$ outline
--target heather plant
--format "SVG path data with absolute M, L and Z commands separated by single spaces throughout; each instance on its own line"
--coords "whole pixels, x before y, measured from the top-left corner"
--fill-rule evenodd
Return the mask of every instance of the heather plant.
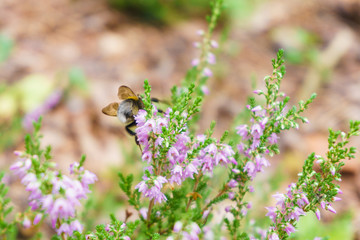
M 354 158 L 355 148 L 347 146 L 350 138 L 359 134 L 359 121 L 351 121 L 348 132 L 329 130 L 328 149 L 326 156 L 320 156 L 313 153 L 305 160 L 302 172 L 298 174 L 297 182 L 289 184 L 286 192 L 273 195 L 276 201 L 275 206 L 264 206 L 269 222 L 268 227 L 254 231 L 246 227 L 246 217 L 252 206 L 248 196 L 255 191 L 262 191 L 254 186 L 254 180 L 270 166 L 271 157 L 280 153 L 278 142 L 287 129 L 299 129 L 299 124 L 309 122 L 302 114 L 316 97 L 315 93 L 307 100 L 301 101 L 295 106 L 289 106 L 290 97 L 280 91 L 281 83 L 285 75 L 283 50 L 279 50 L 272 62 L 273 72 L 264 78 L 265 89 L 254 90 L 256 97 L 250 97 L 245 109 L 250 119 L 225 132 L 220 139 L 213 136 L 215 122 L 211 123 L 207 131 L 199 133 L 196 127 L 202 108 L 202 102 L 208 91 L 206 85 L 207 81 L 212 75 L 211 65 L 216 63 L 215 51 L 218 46 L 212 35 L 223 4 L 223 0 L 215 0 L 212 4 L 212 13 L 208 19 L 209 25 L 208 30 L 197 32 L 203 40 L 194 44 L 200 51 L 200 55 L 192 60 L 192 67 L 188 72 L 181 85 L 172 88 L 171 103 L 167 109 L 160 109 L 151 101 L 151 87 L 148 80 L 144 80 L 144 93 L 142 97 L 144 106 L 135 117 L 137 142 L 140 146 L 142 157 L 138 160 L 144 163 L 142 178 L 138 180 L 132 175 L 125 175 L 119 171 L 119 186 L 128 198 L 128 205 L 124 219 L 118 219 L 112 213 L 109 221 L 96 226 L 94 230 L 84 230 L 79 217 L 82 204 L 90 191 L 89 186 L 99 179 L 83 167 L 85 157 L 70 166 L 68 176 L 57 170 L 55 162 L 51 162 L 50 147 L 44 150 L 40 148 L 40 121 L 34 123 L 34 133 L 25 137 L 25 152 L 14 152 L 18 159 L 10 168 L 20 179 L 29 195 L 28 199 L 29 209 L 13 221 L 9 221 L 4 218 L 12 211 L 8 206 L 10 200 L 6 196 L 6 186 L 2 183 L 0 187 L 0 202 L 1 236 L 10 236 L 17 224 L 27 227 L 49 221 L 56 234 L 52 239 L 169 239 L 288 239 L 295 230 L 300 218 L 310 212 L 314 212 L 317 219 L 321 219 L 319 208 L 337 213 L 331 204 L 340 200 L 341 191 L 337 182 L 341 180 L 340 171 L 344 164 L 343 160 Z M 217 209 L 222 209 L 226 214 L 218 221 Z M 138 212 L 136 220 L 130 221 L 133 211 Z M 219 172 L 223 175 L 220 179 Z

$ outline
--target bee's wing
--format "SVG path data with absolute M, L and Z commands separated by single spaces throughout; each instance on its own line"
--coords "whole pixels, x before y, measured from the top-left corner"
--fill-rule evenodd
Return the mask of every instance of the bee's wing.
M 140 100 L 139 99 L 137 95 L 128 87 L 124 85 L 123 85 L 119 87 L 118 91 L 118 95 L 119 99 L 124 100 L 128 99 L 132 99 L 136 101 Z
M 119 103 L 115 102 L 114 102 L 112 103 L 111 103 L 102 109 L 102 112 L 107 115 L 112 116 L 117 116 L 118 109 L 119 107 Z

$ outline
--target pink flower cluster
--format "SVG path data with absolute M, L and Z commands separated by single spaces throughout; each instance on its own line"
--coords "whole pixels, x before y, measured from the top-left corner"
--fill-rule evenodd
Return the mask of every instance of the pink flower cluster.
M 263 171 L 263 167 L 271 166 L 269 162 L 259 150 L 261 142 L 261 138 L 264 134 L 264 130 L 268 121 L 268 117 L 266 115 L 266 110 L 262 109 L 260 105 L 255 107 L 250 110 L 254 113 L 255 117 L 251 119 L 252 123 L 252 126 L 244 125 L 240 125 L 236 128 L 237 134 L 241 136 L 243 141 L 249 141 L 249 146 L 242 142 L 236 146 L 240 154 L 244 154 L 248 158 L 254 160 L 249 160 L 244 167 L 244 170 L 252 180 L 256 175 L 259 172 Z M 267 143 L 271 145 L 277 143 L 278 136 L 274 132 L 267 138 Z M 270 153 L 266 148 L 265 153 Z
M 168 134 L 175 136 L 172 140 L 169 138 L 163 139 L 162 136 L 164 126 L 168 130 L 171 121 L 173 122 L 177 120 L 170 120 L 170 115 L 171 109 L 168 109 L 164 117 L 158 115 L 156 111 L 150 119 L 146 119 L 147 115 L 147 111 L 141 110 L 135 118 L 138 127 L 136 130 L 138 141 L 144 147 L 142 156 L 142 160 L 154 165 L 159 165 L 157 161 L 161 161 L 160 175 L 158 169 L 155 176 L 150 177 L 144 176 L 142 181 L 135 187 L 146 196 L 160 203 L 167 198 L 161 192 L 164 183 L 176 184 L 181 185 L 184 180 L 188 178 L 194 179 L 194 174 L 199 174 L 200 171 L 204 173 L 212 174 L 214 167 L 218 165 L 227 165 L 231 163 L 238 164 L 233 157 L 234 152 L 230 146 L 222 143 L 214 142 L 205 144 L 206 135 L 199 135 L 192 141 L 187 132 L 184 118 L 172 125 L 178 129 Z M 160 150 L 167 150 L 166 156 L 160 156 Z M 152 175 L 155 171 L 151 165 L 147 169 Z
M 122 223 L 119 229 L 117 229 L 116 225 L 111 224 L 107 224 L 105 227 L 105 229 L 109 234 L 110 236 L 114 236 L 116 233 L 117 238 L 115 239 L 127 240 L 131 240 L 129 236 L 125 235 L 126 229 L 126 223 Z M 92 233 L 86 235 L 86 240 L 98 240 L 99 238 L 96 234 Z
M 18 157 L 17 162 L 13 164 L 10 168 L 21 180 L 21 183 L 26 186 L 26 191 L 30 192 L 28 199 L 31 210 L 38 212 L 33 221 L 34 225 L 38 224 L 47 214 L 50 218 L 52 227 L 56 230 L 58 235 L 64 233 L 70 236 L 75 231 L 81 232 L 83 228 L 79 221 L 75 219 L 76 215 L 76 207 L 80 205 L 80 201 L 79 200 L 87 198 L 86 194 L 90 192 L 89 188 L 89 184 L 93 184 L 97 179 L 96 175 L 91 172 L 80 167 L 78 163 L 75 163 L 70 166 L 70 173 L 78 178 L 76 179 L 71 178 L 56 171 L 52 171 L 48 168 L 45 172 L 36 174 L 34 169 L 32 166 L 32 159 L 35 161 L 39 161 L 38 156 L 32 156 L 19 152 L 14 152 Z M 31 225 L 27 223 L 25 227 L 29 227 Z
M 216 57 L 214 53 L 210 52 L 208 52 L 206 57 L 206 61 L 207 63 L 212 65 L 216 64 Z M 202 72 L 203 76 L 208 77 L 212 77 L 213 75 L 213 74 L 210 68 L 206 67 L 202 70 Z M 209 44 L 209 46 L 215 49 L 219 47 L 217 42 L 215 40 L 211 40 L 208 44 Z M 198 58 L 194 58 L 191 63 L 194 67 L 199 65 L 200 63 L 200 59 Z M 202 48 L 203 46 L 203 44 L 199 42 L 195 42 L 193 45 L 197 48 Z M 199 30 L 198 33 L 199 36 L 203 36 L 205 34 L 203 30 Z
M 275 231 L 282 229 L 289 235 L 295 231 L 295 227 L 289 222 L 292 220 L 298 221 L 300 216 L 306 215 L 305 211 L 303 210 L 310 202 L 305 193 L 301 189 L 300 190 L 294 182 L 288 186 L 286 195 L 284 194 L 276 194 L 272 196 L 277 200 L 276 207 L 265 207 L 269 211 L 266 215 L 271 219 L 275 226 L 270 228 L 270 231 L 275 232 L 270 234 L 270 239 L 279 239 Z M 332 207 L 330 203 L 325 201 L 321 201 L 320 205 L 323 209 L 331 212 L 336 213 L 335 209 Z M 315 214 L 319 221 L 320 219 L 320 210 L 316 208 Z M 338 197 L 334 197 L 333 201 L 339 201 L 342 199 Z M 342 193 L 340 189 L 337 193 Z
M 292 220 L 298 221 L 300 216 L 306 215 L 306 212 L 302 209 L 310 203 L 305 193 L 297 188 L 295 183 L 293 183 L 288 186 L 287 190 L 287 194 L 276 194 L 272 196 L 277 200 L 276 207 L 265 207 L 269 211 L 266 215 L 271 219 L 275 226 L 269 229 L 275 233 L 270 234 L 270 239 L 275 239 L 279 236 L 274 232 L 281 229 L 285 231 L 289 236 L 293 232 L 295 232 L 295 227 L 289 222 Z
M 199 240 L 199 234 L 202 232 L 200 228 L 197 223 L 193 222 L 188 225 L 189 226 L 184 227 L 182 222 L 179 221 L 175 223 L 173 230 L 174 233 L 180 235 L 181 237 L 181 239 L 190 240 Z M 172 240 L 175 238 L 171 237 L 168 237 L 167 240 Z

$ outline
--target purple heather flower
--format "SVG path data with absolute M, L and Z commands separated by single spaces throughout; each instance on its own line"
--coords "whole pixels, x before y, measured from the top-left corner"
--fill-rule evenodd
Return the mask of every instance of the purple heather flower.
M 183 225 L 182 222 L 178 221 L 174 224 L 173 231 L 173 232 L 178 233 L 176 232 L 180 232 L 180 230 L 181 230 Z
M 336 202 L 337 201 L 341 201 L 342 199 L 338 197 L 333 197 L 333 201 Z
M 140 109 L 135 117 L 134 116 L 137 126 L 140 127 L 144 125 L 146 121 L 147 111 L 146 111 L 142 109 Z
M 105 227 L 105 231 L 109 232 L 111 229 L 110 227 L 112 226 L 109 224 L 108 223 Z
M 268 140 L 269 144 L 274 145 L 272 144 L 276 144 L 279 138 L 276 134 L 277 133 L 272 133 L 268 138 Z
M 31 222 L 28 217 L 25 216 L 23 221 L 22 222 L 23 227 L 25 228 L 29 228 L 31 226 Z
M 149 128 L 145 126 L 145 123 L 143 126 L 139 127 L 138 126 L 135 130 L 137 138 L 139 143 L 146 146 L 147 144 L 148 146 L 148 142 L 149 134 L 151 130 L 150 128 L 149 130 Z
M 321 201 L 320 204 L 323 209 L 326 209 L 326 203 L 323 201 Z
M 178 165 L 176 165 L 172 170 L 171 172 L 172 174 L 169 180 L 169 181 L 171 184 L 176 183 L 180 186 L 183 180 L 182 168 Z
M 164 140 L 162 137 L 158 137 L 155 141 L 155 146 L 158 147 L 156 146 L 161 146 Z
M 145 219 L 147 219 L 147 217 L 148 209 L 144 207 L 140 209 L 139 212 L 141 216 Z
M 157 188 L 161 189 L 163 184 L 164 183 L 168 182 L 166 178 L 161 176 L 156 176 L 158 177 L 154 180 L 154 184 Z
M 206 219 L 208 216 L 210 212 L 210 209 L 206 210 L 205 210 L 203 214 L 202 219 Z
M 207 58 L 208 63 L 211 64 L 216 64 L 216 58 L 214 54 L 210 52 L 209 51 Z
M 260 155 L 258 155 L 255 157 L 256 167 L 257 172 L 263 171 L 263 167 L 267 167 L 271 165 L 270 164 L 269 161 Z
M 194 172 L 196 174 L 198 174 L 198 172 L 195 166 L 191 163 L 190 163 L 186 166 L 185 171 L 185 176 L 188 177 L 189 177 L 193 179 L 194 178 L 193 176 Z
M 222 164 L 226 164 L 228 163 L 228 159 L 221 153 L 223 152 L 218 152 L 217 154 L 216 152 L 215 159 L 215 165 L 217 165 L 221 163 Z
M 154 131 L 156 128 L 156 121 L 153 119 L 148 119 L 145 123 L 143 127 L 145 127 L 148 131 L 149 132 L 154 132 Z
M 179 156 L 180 155 L 178 151 L 175 147 L 171 147 L 168 152 L 167 155 L 168 158 L 170 163 L 173 165 L 176 164 L 176 160 Z
M 194 67 L 199 65 L 200 61 L 198 58 L 196 58 L 191 61 L 191 65 Z
M 335 209 L 329 204 L 327 206 L 327 210 L 331 212 L 336 214 L 337 213 Z
M 211 160 L 213 160 L 210 156 L 206 155 L 202 160 L 203 165 L 202 170 L 202 171 L 212 173 L 214 165 L 213 166 L 213 161 Z
M 254 137 L 253 142 L 250 147 L 251 150 L 255 151 L 260 145 L 260 138 Z
M 204 86 L 201 87 L 201 91 L 202 91 L 204 95 L 209 95 L 210 93 L 209 88 L 208 87 L 204 85 Z
M 242 208 L 241 210 L 241 214 L 244 216 L 246 216 L 248 211 L 246 210 L 248 209 Z
M 246 148 L 245 144 L 241 142 L 241 143 L 237 145 L 237 149 L 239 153 L 244 153 L 245 148 Z
M 79 174 L 79 173 L 84 171 L 84 168 L 79 166 L 81 165 L 77 162 L 75 162 L 69 165 L 71 166 L 69 168 L 70 174 Z
M 74 180 L 65 175 L 62 175 L 57 172 L 50 169 L 41 175 L 41 179 L 37 179 L 36 175 L 30 172 L 31 168 L 31 163 L 30 158 L 23 158 L 18 160 L 25 162 L 20 167 L 25 171 L 20 172 L 21 181 L 25 186 L 26 191 L 30 192 L 28 199 L 31 209 L 41 211 L 35 217 L 33 221 L 34 224 L 38 224 L 41 220 L 43 216 L 43 213 L 49 214 L 53 228 L 59 227 L 57 230 L 58 233 L 64 233 L 71 235 L 74 230 L 81 231 L 82 227 L 79 222 L 70 222 L 70 225 L 55 226 L 58 220 L 68 220 L 71 218 L 75 217 L 75 206 L 80 205 L 79 199 L 86 198 L 86 193 L 89 192 L 88 185 L 93 183 L 98 179 L 95 175 L 89 171 L 85 170 L 76 163 L 70 166 L 70 172 L 82 180 L 82 184 L 79 180 Z M 51 189 L 51 194 L 45 195 L 41 192 L 43 181 L 47 181 L 47 187 Z M 31 156 L 32 159 L 37 158 L 37 156 Z M 29 163 L 26 162 L 29 159 Z M 19 168 L 15 168 L 17 171 Z
M 205 77 L 212 77 L 213 75 L 212 71 L 210 69 L 206 67 L 205 69 L 204 67 L 203 74 Z
M 233 188 L 237 186 L 238 184 L 238 182 L 236 180 L 232 179 L 228 182 L 228 186 L 231 188 Z
M 196 33 L 198 34 L 196 35 L 203 36 L 205 34 L 204 30 L 200 29 L 199 30 L 198 29 Z
M 124 230 L 126 227 L 126 223 L 122 223 L 120 227 L 121 230 Z
M 296 230 L 293 225 L 289 224 L 291 223 L 286 223 L 286 225 L 285 230 L 288 235 L 292 234 L 291 233 L 296 231 Z
M 212 143 L 213 144 L 208 145 L 204 150 L 206 152 L 212 155 L 213 157 L 217 151 L 217 149 L 216 145 Z
M 77 220 L 75 220 L 71 222 L 70 224 L 70 228 L 71 234 L 70 234 L 71 236 L 72 232 L 77 231 L 81 233 L 83 231 L 83 227 L 79 221 Z
M 297 200 L 297 204 L 301 207 L 302 207 L 309 204 L 309 201 L 305 194 L 301 194 L 299 199 Z
M 233 192 L 229 192 L 228 194 L 228 198 L 231 199 L 231 200 L 235 198 L 235 193 Z
M 248 176 L 252 179 L 256 176 L 256 172 L 255 165 L 252 161 L 248 161 L 244 167 L 244 171 L 247 172 Z
M 237 133 L 239 135 L 244 139 L 246 139 L 248 134 L 248 132 L 247 125 L 238 125 L 240 126 L 236 127 Z
M 37 179 L 35 174 L 33 173 L 28 173 L 22 178 L 21 183 L 24 185 L 28 185 L 28 184 L 36 181 Z
M 59 218 L 65 218 L 74 217 L 75 215 L 75 211 L 74 207 L 70 202 L 63 198 L 59 198 L 54 201 L 54 204 L 49 214 L 54 218 L 56 219 Z
M 23 158 L 19 157 L 17 162 L 10 166 L 10 171 L 11 169 L 14 173 L 16 175 L 21 178 L 23 178 L 26 174 L 29 169 L 30 169 L 32 164 L 31 159 L 27 158 Z
M 269 240 L 280 240 L 277 234 L 276 233 L 272 233 L 269 237 Z
M 200 142 L 204 142 L 206 138 L 206 135 L 202 134 L 201 135 L 197 135 L 196 138 L 196 140 Z
M 277 193 L 277 194 L 272 195 L 272 197 L 273 197 L 277 200 L 276 205 L 282 206 L 282 207 L 284 206 L 284 202 L 286 198 L 284 194 Z
M 259 123 L 262 129 L 265 129 L 266 124 L 268 121 L 268 117 L 266 117 L 262 119 Z
M 191 225 L 191 231 L 195 233 L 197 235 L 199 235 L 201 232 L 201 230 L 199 226 L 194 221 Z
M 318 220 L 320 221 L 321 218 L 320 211 L 319 209 L 316 209 L 315 213 Z
M 252 113 L 253 112 L 261 111 L 262 109 L 263 108 L 259 105 L 251 109 Z
M 148 163 L 151 163 L 152 159 L 152 153 L 149 151 L 144 151 L 142 155 L 142 160 Z
M 72 232 L 70 227 L 69 224 L 65 223 L 62 223 L 58 229 L 57 232 L 58 235 L 62 235 L 60 234 L 64 233 L 68 235 L 72 235 Z
M 150 200 L 153 199 L 154 199 L 156 204 L 158 202 L 160 203 L 167 200 L 166 196 L 161 192 L 162 184 L 163 183 L 168 181 L 163 177 L 162 176 L 158 176 L 156 180 L 154 180 L 155 186 L 149 187 L 145 181 L 141 181 L 138 185 L 136 185 L 135 189 L 138 189 L 138 191 L 143 193 L 146 198 L 147 196 Z
M 199 42 L 193 42 L 193 46 L 196 48 L 199 48 L 201 45 L 201 43 Z
M 219 47 L 218 43 L 214 40 L 212 40 L 211 39 L 210 44 L 213 48 L 218 48 Z
M 53 195 L 49 194 L 44 196 L 40 199 L 40 202 L 42 206 L 43 209 L 46 209 L 46 213 L 49 213 L 53 206 L 54 202 Z
M 32 111 L 26 114 L 23 120 L 23 127 L 28 130 L 32 129 L 32 125 L 34 121 L 38 121 L 41 115 L 42 115 L 47 112 L 53 108 L 59 103 L 61 99 L 63 94 L 62 90 L 55 90 L 41 105 Z
M 274 222 L 277 216 L 276 212 L 277 210 L 277 208 L 275 207 L 265 207 L 268 211 L 269 212 L 265 215 L 267 216 Z
M 306 215 L 306 214 L 301 208 L 297 207 L 296 206 L 290 214 L 289 213 L 289 218 L 292 219 L 296 219 L 297 222 L 299 220 L 299 216 Z
M 93 184 L 98 180 L 96 175 L 93 173 L 87 170 L 85 170 L 82 175 L 81 182 L 83 185 L 84 186 L 89 186 L 87 185 Z
M 251 129 L 251 134 L 255 137 L 253 138 L 257 138 L 257 139 L 261 137 L 263 133 L 263 129 L 260 124 L 257 124 L 257 123 L 253 125 Z
M 234 174 L 239 174 L 240 172 L 240 170 L 238 169 L 234 169 L 236 168 L 232 169 L 232 172 L 236 173 Z
M 332 165 L 331 164 L 330 171 L 331 175 L 335 176 L 333 175 L 335 175 L 335 171 L 336 171 L 334 166 Z
M 36 225 L 42 220 L 43 214 L 39 213 L 35 216 L 35 217 L 33 221 L 33 224 Z
M 225 206 L 225 211 L 228 212 L 230 212 L 232 208 L 232 206 L 227 206 L 226 208 Z
M 214 233 L 210 227 L 209 226 L 205 226 L 204 228 L 203 226 L 204 238 L 205 239 L 209 240 L 211 239 L 215 239 L 215 237 Z M 224 239 L 219 239 L 222 240 L 226 240 Z

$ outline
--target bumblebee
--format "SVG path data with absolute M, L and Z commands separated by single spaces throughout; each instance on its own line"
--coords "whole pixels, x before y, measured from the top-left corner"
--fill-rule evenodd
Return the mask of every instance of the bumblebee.
M 125 129 L 130 135 L 135 136 L 135 142 L 139 145 L 136 137 L 136 133 L 130 128 L 136 127 L 136 123 L 134 117 L 138 113 L 139 109 L 143 109 L 144 105 L 142 100 L 140 96 L 135 94 L 129 87 L 123 85 L 118 88 L 118 98 L 123 101 L 119 102 L 115 102 L 111 103 L 102 109 L 102 112 L 106 115 L 113 116 L 117 116 L 120 121 L 125 124 Z

